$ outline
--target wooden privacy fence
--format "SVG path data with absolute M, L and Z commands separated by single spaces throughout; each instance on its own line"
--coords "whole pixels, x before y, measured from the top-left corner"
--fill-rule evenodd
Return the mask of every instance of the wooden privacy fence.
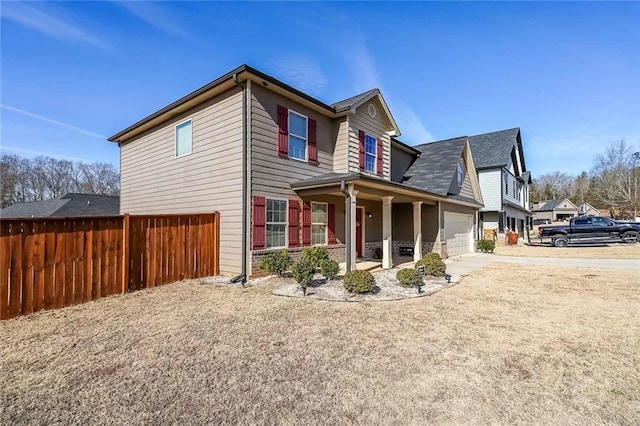
M 7 319 L 45 309 L 53 309 L 85 302 L 103 297 L 174 282 L 186 278 L 195 278 L 219 274 L 219 213 L 209 214 L 83 217 L 6 219 L 0 220 L 0 319 Z

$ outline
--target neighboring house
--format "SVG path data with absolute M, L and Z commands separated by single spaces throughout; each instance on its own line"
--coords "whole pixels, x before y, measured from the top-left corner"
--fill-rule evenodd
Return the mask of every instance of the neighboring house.
M 520 129 L 514 128 L 469 137 L 469 139 L 484 203 L 484 207 L 480 210 L 478 224 L 480 230 L 497 229 L 500 233 L 508 231 L 516 232 L 523 236 L 526 228 L 531 226 L 532 213 L 529 209 L 529 187 L 532 182 L 530 173 L 526 167 Z
M 94 216 L 119 215 L 119 197 L 94 194 L 67 193 L 47 200 L 40 201 L 17 203 L 0 210 L 0 217 L 4 218 L 59 217 Z
M 567 198 L 561 198 L 563 199 L 548 200 L 541 205 L 537 203 L 533 211 L 534 217 L 537 219 L 545 219 L 553 221 L 563 221 L 579 215 L 579 208 Z
M 600 211 L 588 203 L 585 202 L 578 207 L 578 214 L 581 216 L 601 216 L 601 215 Z
M 375 89 L 330 105 L 316 99 L 248 66 L 243 65 L 114 135 L 108 140 L 119 143 L 121 154 L 121 213 L 141 214 L 220 211 L 220 272 L 240 280 L 253 273 L 265 253 L 286 248 L 296 258 L 305 246 L 325 245 L 334 259 L 347 262 L 347 269 L 354 269 L 357 257 L 372 257 L 381 252 L 383 268 L 392 268 L 393 256 L 412 254 L 417 259 L 426 251 L 433 250 L 445 255 L 473 250 L 474 217 L 482 199 L 473 171 L 473 160 L 466 140 L 453 144 L 442 163 L 430 160 L 421 152 L 429 146 L 413 148 L 395 139 L 400 131 L 380 91 Z M 426 182 L 431 166 L 438 166 L 437 183 Z

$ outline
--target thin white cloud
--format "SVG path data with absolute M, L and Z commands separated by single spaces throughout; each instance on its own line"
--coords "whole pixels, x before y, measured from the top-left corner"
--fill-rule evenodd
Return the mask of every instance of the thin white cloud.
M 83 162 L 86 163 L 91 163 L 94 161 L 86 159 L 62 155 L 58 153 L 37 150 L 33 150 L 16 147 L 8 146 L 3 146 L 0 148 L 0 152 L 6 152 L 15 153 L 23 156 L 30 157 L 46 156 L 58 159 Z
M 286 55 L 283 57 L 278 57 L 277 61 L 274 60 L 270 61 L 270 67 L 273 68 L 284 82 L 304 92 L 314 95 L 320 94 L 328 84 L 328 80 L 318 64 L 314 59 L 298 55 Z
M 351 71 L 354 90 L 355 93 L 360 93 L 373 88 L 379 88 L 389 104 L 393 105 L 392 113 L 402 132 L 402 140 L 410 144 L 417 144 L 435 140 L 433 136 L 428 130 L 418 115 L 405 102 L 393 102 L 394 98 L 392 95 L 386 96 L 374 56 L 367 46 L 364 36 L 360 35 L 353 38 L 353 42 L 349 44 L 346 50 L 346 59 Z
M 354 38 L 353 44 L 350 45 L 347 50 L 347 56 L 351 70 L 354 84 L 356 92 L 360 93 L 374 88 L 378 88 L 382 90 L 382 82 L 373 56 L 367 46 L 364 37 L 360 36 Z
M 57 39 L 70 42 L 78 42 L 100 48 L 106 50 L 111 50 L 113 47 L 99 37 L 80 27 L 64 20 L 53 14 L 23 2 L 2 2 L 2 6 L 0 9 L 0 16 L 17 23 L 23 26 L 42 33 Z
M 422 121 L 414 111 L 404 103 L 394 103 L 393 112 L 395 118 L 402 132 L 401 139 L 407 143 L 414 145 L 432 141 L 436 140 L 435 139 L 425 126 Z
M 84 129 L 53 119 L 40 115 L 18 108 L 8 105 L 4 104 L 0 104 L 0 108 L 33 118 L 56 125 L 62 127 L 69 129 L 94 137 L 102 139 L 106 139 L 107 138 L 103 135 Z
M 164 7 L 156 3 L 139 1 L 116 1 L 115 3 L 126 10 L 144 21 L 150 25 L 166 33 L 183 37 L 188 34 L 177 21 L 174 14 Z

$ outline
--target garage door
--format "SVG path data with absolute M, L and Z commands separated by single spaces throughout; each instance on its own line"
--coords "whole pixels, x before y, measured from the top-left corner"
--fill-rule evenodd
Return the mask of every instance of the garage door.
M 454 213 L 450 212 L 445 212 L 444 216 L 445 224 L 445 235 L 447 246 L 447 252 L 448 256 L 452 256 L 472 252 L 473 234 L 473 215 L 469 214 Z

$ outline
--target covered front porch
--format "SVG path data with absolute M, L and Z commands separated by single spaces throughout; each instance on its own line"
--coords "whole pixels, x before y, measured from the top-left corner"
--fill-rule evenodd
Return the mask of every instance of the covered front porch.
M 439 197 L 425 192 L 411 189 L 403 185 L 360 174 L 351 174 L 347 176 L 333 175 L 331 180 L 316 179 L 312 182 L 301 182 L 291 185 L 302 200 L 313 203 L 332 203 L 335 207 L 335 239 L 345 247 L 342 263 L 344 272 L 359 269 L 375 270 L 380 268 L 389 269 L 402 266 L 409 267 L 427 252 L 432 251 L 440 252 L 440 226 Z

